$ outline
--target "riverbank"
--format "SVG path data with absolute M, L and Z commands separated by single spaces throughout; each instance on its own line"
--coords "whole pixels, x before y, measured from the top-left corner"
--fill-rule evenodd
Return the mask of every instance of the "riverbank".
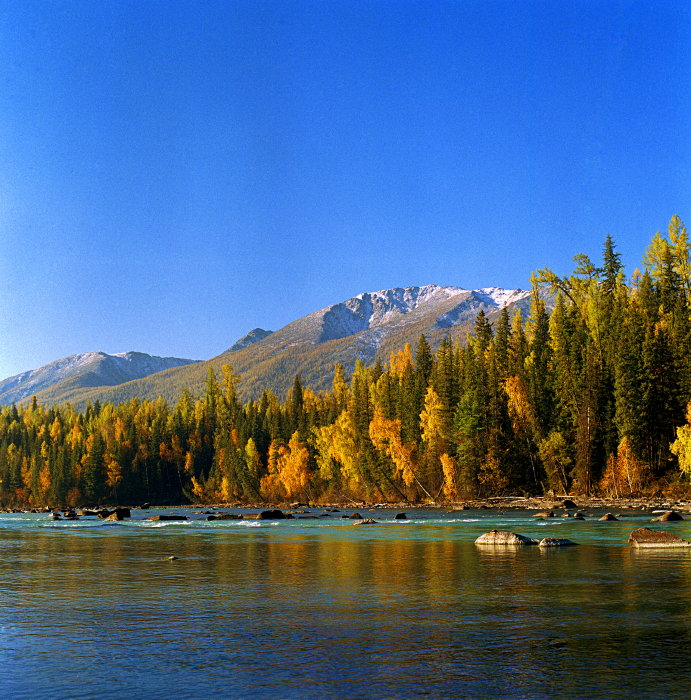
M 438 503 L 382 502 L 371 502 L 346 500 L 322 502 L 256 502 L 252 503 L 232 502 L 149 505 L 129 505 L 132 510 L 146 510 L 150 507 L 173 509 L 186 508 L 198 510 L 217 510 L 233 508 L 252 510 L 280 509 L 286 511 L 304 508 L 327 511 L 336 509 L 345 511 L 354 509 L 373 510 L 379 509 L 459 511 L 466 510 L 493 510 L 497 511 L 518 510 L 552 511 L 556 514 L 580 510 L 641 511 L 670 510 L 679 511 L 691 516 L 691 499 L 677 499 L 661 497 L 631 498 L 571 497 L 567 496 L 551 497 L 541 497 L 504 496 Z M 0 512 L 46 512 L 71 510 L 62 506 L 36 508 L 3 508 Z M 111 510 L 121 506 L 113 504 L 93 506 L 95 510 L 107 508 Z

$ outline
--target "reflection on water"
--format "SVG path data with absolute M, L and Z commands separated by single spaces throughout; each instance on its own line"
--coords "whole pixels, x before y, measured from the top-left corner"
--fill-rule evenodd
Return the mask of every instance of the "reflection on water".
M 459 529 L 471 525 L 391 525 L 368 529 L 334 525 L 328 527 L 205 528 L 201 527 L 42 529 L 32 527 L 0 530 L 0 684 L 6 697 L 99 697 L 105 692 L 126 692 L 137 697 L 205 697 L 214 693 L 229 697 L 585 697 L 689 697 L 691 684 L 687 666 L 690 637 L 691 557 L 687 552 L 644 552 L 596 543 L 555 550 L 477 547 Z

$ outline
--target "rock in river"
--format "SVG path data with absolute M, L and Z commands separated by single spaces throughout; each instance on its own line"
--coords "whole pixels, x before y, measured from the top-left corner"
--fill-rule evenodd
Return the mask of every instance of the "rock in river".
M 516 533 L 493 530 L 482 535 L 476 539 L 475 543 L 482 545 L 509 545 L 513 546 L 532 545 L 537 544 L 536 540 L 524 536 Z
M 244 515 L 244 519 L 265 520 L 291 519 L 294 517 L 290 514 L 287 514 L 282 511 L 278 509 L 273 510 L 269 510 L 263 511 L 259 513 L 248 514 Z
M 652 519 L 651 522 L 662 522 L 679 521 L 683 521 L 684 519 L 681 514 L 677 512 L 672 510 L 673 511 L 667 511 L 661 515 L 657 517 Z
M 672 533 L 654 531 L 644 527 L 634 530 L 629 537 L 629 544 L 634 547 L 645 548 L 691 547 L 691 542 L 683 539 Z
M 618 519 L 617 517 L 610 513 L 608 513 L 598 519 L 600 520 L 598 521 L 617 521 Z
M 188 516 L 177 515 L 154 515 L 146 520 L 153 521 L 186 521 Z

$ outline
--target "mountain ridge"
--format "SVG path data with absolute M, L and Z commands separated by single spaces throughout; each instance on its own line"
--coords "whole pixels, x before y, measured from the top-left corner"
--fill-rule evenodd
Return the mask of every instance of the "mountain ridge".
M 90 351 L 61 358 L 39 368 L 26 371 L 0 381 L 0 404 L 4 404 L 21 401 L 48 390 L 54 390 L 56 386 L 63 386 L 70 389 L 87 387 L 114 386 L 155 374 L 165 370 L 197 362 L 199 361 L 182 358 L 153 356 L 142 352 L 132 351 L 110 354 L 100 351 Z
M 423 333 L 434 350 L 445 336 L 462 341 L 473 326 L 477 314 L 482 310 L 492 323 L 504 307 L 526 314 L 530 306 L 530 291 L 492 287 L 470 290 L 460 287 L 431 285 L 400 287 L 359 294 L 344 301 L 326 306 L 291 322 L 276 331 L 255 328 L 217 356 L 208 360 L 176 366 L 119 384 L 103 385 L 78 385 L 73 382 L 62 382 L 37 392 L 37 399 L 44 403 L 57 403 L 67 400 L 82 408 L 87 401 L 125 401 L 134 397 L 152 399 L 162 396 L 169 401 L 176 401 L 185 389 L 196 395 L 202 392 L 209 366 L 218 371 L 223 364 L 231 364 L 239 378 L 239 392 L 244 400 L 258 398 L 265 388 L 284 396 L 298 373 L 305 384 L 317 392 L 329 388 L 334 366 L 338 362 L 350 373 L 358 359 L 369 365 L 378 357 L 387 360 L 391 352 L 401 349 L 406 342 L 414 344 Z

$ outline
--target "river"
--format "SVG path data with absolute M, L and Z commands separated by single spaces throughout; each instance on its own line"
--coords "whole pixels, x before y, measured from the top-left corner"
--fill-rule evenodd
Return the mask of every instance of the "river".
M 424 698 L 688 698 L 691 694 L 691 552 L 683 550 L 641 551 L 626 546 L 629 532 L 650 522 L 650 513 L 629 512 L 616 522 L 562 518 L 537 520 L 528 512 L 411 510 L 406 521 L 394 520 L 395 510 L 358 511 L 381 522 L 359 527 L 337 513 L 308 520 L 208 522 L 188 509 L 132 511 L 133 518 L 112 524 L 93 519 L 53 522 L 46 514 L 0 514 L 0 684 L 2 698 L 99 698 L 108 694 L 147 698 Z M 509 530 L 533 537 L 568 537 L 580 545 L 566 548 L 487 548 L 474 545 L 475 537 L 491 529 Z M 691 539 L 691 521 L 650 525 Z M 143 519 L 156 512 L 187 514 L 188 522 L 153 522 Z

